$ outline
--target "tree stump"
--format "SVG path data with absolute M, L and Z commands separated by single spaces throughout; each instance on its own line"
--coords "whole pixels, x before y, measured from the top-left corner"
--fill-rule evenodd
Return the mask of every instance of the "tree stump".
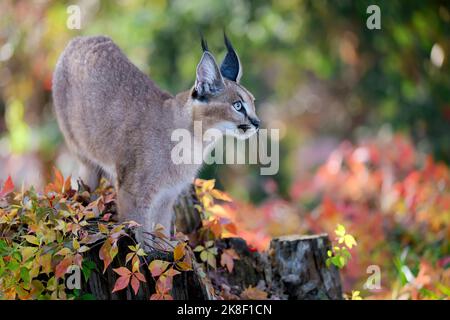
M 134 243 L 128 238 L 123 238 L 118 241 L 119 252 L 109 268 L 103 273 L 101 269 L 103 265 L 103 261 L 99 257 L 99 245 L 87 252 L 87 259 L 95 263 L 98 269 L 92 273 L 88 281 L 82 289 L 84 293 L 89 293 L 95 296 L 96 299 L 103 300 L 148 300 L 155 291 L 155 282 L 152 277 L 149 270 L 145 267 L 141 268 L 147 283 L 142 283 L 136 296 L 131 288 L 112 293 L 114 285 L 119 276 L 111 269 L 116 268 L 124 265 L 125 255 L 128 246 Z M 174 277 L 172 290 L 171 294 L 174 299 L 181 300 L 206 300 L 211 298 L 204 283 L 200 279 L 198 267 L 191 271 L 186 271 Z M 169 261 L 173 260 L 173 256 L 161 251 L 155 250 L 149 253 L 146 258 L 147 264 L 156 259 Z
M 321 235 L 305 236 L 294 235 L 281 237 L 273 239 L 267 252 L 256 252 L 250 249 L 245 241 L 240 238 L 228 238 L 220 240 L 215 244 L 220 251 L 233 248 L 239 256 L 239 260 L 234 260 L 234 267 L 231 273 L 223 269 L 219 270 L 207 270 L 198 262 L 193 262 L 193 271 L 183 272 L 175 277 L 171 294 L 174 299 L 187 300 L 205 300 L 218 298 L 212 292 L 220 292 L 225 286 L 231 290 L 231 297 L 237 297 L 248 287 L 261 287 L 267 293 L 269 298 L 278 299 L 342 299 L 342 292 L 339 272 L 334 266 L 326 267 L 327 250 L 332 247 L 326 233 Z M 104 274 L 99 270 L 93 272 L 88 282 L 82 290 L 87 293 L 91 293 L 98 299 L 148 299 L 155 291 L 155 283 L 148 269 L 144 268 L 143 273 L 146 279 L 146 283 L 142 284 L 137 296 L 130 288 L 115 293 L 111 293 L 118 275 L 109 267 Z M 190 239 L 195 239 L 195 233 L 201 225 L 201 219 L 194 206 L 197 202 L 190 189 L 180 199 L 174 208 L 177 218 L 177 228 L 185 233 L 194 234 Z M 119 241 L 119 253 L 112 264 L 113 269 L 124 264 L 126 248 L 132 243 L 130 239 L 124 238 Z M 172 261 L 173 257 L 169 254 L 155 250 L 148 253 L 147 262 L 157 259 Z M 100 270 L 103 263 L 99 258 L 99 245 L 87 252 L 88 259 L 93 261 Z
M 276 238 L 271 241 L 270 248 L 271 276 L 271 282 L 273 287 L 277 287 L 291 299 L 308 300 L 315 299 L 342 299 L 342 292 L 339 272 L 334 266 L 326 267 L 326 261 L 327 257 L 326 253 L 331 247 L 330 241 L 325 233 L 320 235 L 306 236 L 288 236 Z

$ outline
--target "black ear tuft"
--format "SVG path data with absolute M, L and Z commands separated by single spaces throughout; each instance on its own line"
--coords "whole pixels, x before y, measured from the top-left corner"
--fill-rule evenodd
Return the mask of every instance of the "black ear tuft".
M 202 49 L 205 53 L 205 51 L 209 51 L 207 43 L 202 34 L 201 37 L 201 43 Z
M 220 69 L 222 76 L 230 80 L 234 81 L 239 82 L 242 72 L 241 68 L 240 61 L 230 41 L 224 31 L 224 41 L 227 49 L 227 53 L 221 65 Z

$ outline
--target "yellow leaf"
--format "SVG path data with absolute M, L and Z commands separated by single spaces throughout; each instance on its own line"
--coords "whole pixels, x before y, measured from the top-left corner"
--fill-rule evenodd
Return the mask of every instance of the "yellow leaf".
M 80 247 L 80 245 L 78 241 L 76 241 L 78 240 L 74 238 L 72 242 L 73 246 L 73 249 L 78 250 Z
M 208 211 L 214 215 L 219 217 L 230 218 L 230 216 L 227 211 L 223 206 L 217 205 L 213 205 L 208 208 Z
M 216 199 L 224 201 L 231 202 L 232 200 L 230 196 L 224 192 L 221 191 L 216 189 L 212 189 L 214 190 L 211 190 L 211 195 Z
M 174 260 L 177 261 L 183 258 L 185 254 L 185 249 L 186 243 L 178 243 L 174 250 Z
M 192 266 L 187 263 L 188 262 L 180 261 L 182 262 L 178 262 L 176 265 L 180 270 L 184 271 L 188 271 L 192 270 Z
M 132 272 L 134 273 L 139 271 L 140 265 L 140 261 L 138 256 L 136 255 L 135 255 L 132 260 Z
M 339 237 L 343 237 L 345 235 L 346 231 L 344 226 L 340 224 L 338 224 L 337 228 L 336 226 L 335 234 Z
M 202 185 L 202 191 L 204 192 L 213 190 L 215 183 L 215 179 L 210 179 L 212 180 L 205 180 Z
M 60 250 L 54 255 L 59 255 L 66 256 L 66 255 L 71 253 L 71 250 L 68 248 L 64 248 Z
M 356 241 L 352 235 L 347 234 L 347 235 L 344 236 L 345 245 L 349 248 L 350 248 L 351 250 L 352 246 L 356 246 L 357 245 Z
M 35 247 L 25 247 L 21 249 L 22 261 L 23 262 L 27 261 L 30 257 L 34 256 L 35 252 L 39 249 Z
M 362 297 L 360 295 L 360 291 L 352 291 L 352 295 L 351 300 L 362 300 Z
M 39 241 L 36 236 L 28 235 L 24 235 L 26 236 L 22 236 L 26 241 L 32 244 L 38 245 L 38 246 L 40 245 Z
M 108 227 L 104 224 L 99 223 L 98 226 L 100 232 L 104 234 L 108 234 L 109 232 Z
M 52 258 L 52 254 L 51 256 L 50 252 L 39 257 L 38 260 L 39 263 L 42 268 L 42 273 L 50 274 L 51 271 L 52 273 L 52 264 L 51 266 Z
M 159 276 L 166 270 L 170 263 L 166 261 L 160 260 L 153 260 L 150 264 L 148 268 L 151 273 L 153 277 L 155 277 Z

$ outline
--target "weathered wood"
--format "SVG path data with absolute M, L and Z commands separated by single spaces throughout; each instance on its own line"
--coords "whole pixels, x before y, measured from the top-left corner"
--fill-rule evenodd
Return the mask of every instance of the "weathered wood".
M 233 248 L 240 255 L 240 260 L 235 261 L 234 269 L 232 273 L 223 272 L 219 274 L 210 273 L 211 278 L 218 284 L 224 283 L 232 289 L 232 293 L 237 294 L 249 286 L 255 287 L 262 285 L 271 296 L 283 299 L 315 300 L 322 299 L 342 299 L 342 294 L 340 276 L 338 271 L 334 266 L 326 267 L 326 253 L 330 246 L 330 242 L 326 234 L 306 236 L 295 235 L 276 238 L 272 240 L 269 251 L 261 253 L 251 251 L 243 239 L 237 238 L 231 238 L 220 241 L 217 246 L 224 249 Z
M 331 247 L 330 241 L 325 233 L 320 235 L 306 236 L 286 236 L 273 239 L 270 245 L 271 279 L 272 288 L 280 290 L 291 299 L 342 299 L 342 293 L 340 277 L 338 270 L 332 265 L 329 267 L 326 266 L 326 253 Z
M 142 266 L 141 270 L 146 279 L 146 283 L 142 283 L 136 296 L 130 287 L 125 290 L 113 293 L 113 288 L 118 276 L 112 269 L 120 267 L 125 265 L 125 256 L 129 251 L 127 247 L 133 243 L 129 238 L 123 238 L 118 241 L 119 252 L 112 264 L 112 268 L 110 266 L 103 274 L 102 270 L 103 262 L 99 257 L 99 250 L 100 246 L 96 246 L 87 253 L 86 259 L 93 261 L 96 265 L 98 270 L 93 272 L 83 289 L 83 293 L 90 293 L 94 295 L 96 299 L 103 300 L 148 300 L 155 291 L 155 282 L 146 266 Z M 175 277 L 173 281 L 173 288 L 171 294 L 174 299 L 181 300 L 207 300 L 209 296 L 203 284 L 200 280 L 198 272 L 195 270 L 191 271 L 183 272 Z M 148 264 L 155 259 L 160 259 L 170 261 L 174 260 L 171 254 L 155 250 L 148 253 L 146 260 Z

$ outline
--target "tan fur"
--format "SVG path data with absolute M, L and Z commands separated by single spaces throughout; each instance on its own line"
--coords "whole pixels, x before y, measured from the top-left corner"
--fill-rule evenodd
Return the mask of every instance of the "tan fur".
M 133 65 L 111 39 L 101 36 L 94 37 L 77 37 L 70 42 L 57 62 L 53 80 L 53 95 L 55 111 L 59 125 L 69 148 L 79 159 L 81 166 L 80 172 L 81 178 L 93 188 L 97 186 L 99 177 L 104 174 L 115 181 L 118 193 L 118 211 L 120 220 L 133 220 L 144 225 L 144 230 L 150 230 L 155 223 L 160 223 L 170 231 L 173 203 L 177 197 L 193 180 L 201 165 L 176 165 L 172 163 L 170 155 L 175 142 L 171 142 L 171 133 L 177 128 L 185 128 L 191 131 L 195 120 L 202 121 L 203 129 L 232 125 L 250 124 L 249 117 L 257 118 L 255 112 L 254 99 L 250 92 L 234 81 L 223 79 L 223 90 L 203 102 L 193 98 L 192 94 L 195 87 L 174 97 L 158 88 L 155 83 Z M 248 118 L 233 110 L 231 103 L 242 98 L 248 107 Z

